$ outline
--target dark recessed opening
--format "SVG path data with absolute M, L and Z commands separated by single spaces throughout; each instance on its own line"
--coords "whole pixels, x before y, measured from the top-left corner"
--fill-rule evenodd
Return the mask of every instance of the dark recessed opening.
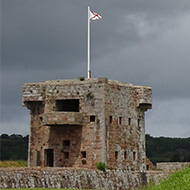
M 79 100 L 77 99 L 70 99 L 68 100 L 56 100 L 56 111 L 71 112 L 79 112 Z
M 64 152 L 64 157 L 65 159 L 69 159 L 69 152 Z
M 136 160 L 136 152 L 133 152 L 133 160 Z
M 124 154 L 124 158 L 126 161 L 127 157 L 127 152 L 125 150 Z
M 119 117 L 119 123 L 121 126 L 122 122 L 122 117 Z
M 81 151 L 81 156 L 82 158 L 86 158 L 86 151 Z
M 131 118 L 128 118 L 128 125 L 131 125 Z
M 110 123 L 113 123 L 113 117 L 111 115 L 109 119 Z
M 54 150 L 52 149 L 45 149 L 45 166 L 52 167 L 53 167 L 54 159 Z
M 68 147 L 70 146 L 70 140 L 64 140 L 63 142 L 63 146 Z
M 118 158 L 118 151 L 115 151 L 115 160 L 119 159 Z
M 96 116 L 92 115 L 90 117 L 90 122 L 95 122 L 95 117 Z
M 140 119 L 137 120 L 138 126 L 140 126 Z

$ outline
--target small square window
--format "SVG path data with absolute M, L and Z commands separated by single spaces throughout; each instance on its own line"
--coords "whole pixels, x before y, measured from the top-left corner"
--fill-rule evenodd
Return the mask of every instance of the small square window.
M 81 156 L 82 158 L 86 158 L 86 151 L 81 151 Z
M 92 115 L 90 117 L 90 122 L 95 122 L 95 117 L 96 116 Z
M 64 152 L 64 159 L 69 159 L 69 152 Z
M 64 148 L 65 147 L 69 147 L 70 145 L 70 140 L 64 140 L 63 143 Z

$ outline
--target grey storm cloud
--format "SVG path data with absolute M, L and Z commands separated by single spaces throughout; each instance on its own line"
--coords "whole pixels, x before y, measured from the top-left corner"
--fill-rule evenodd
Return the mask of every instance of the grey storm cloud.
M 189 61 L 190 57 L 189 51 L 190 47 L 190 1 L 186 0 L 173 0 L 157 1 L 145 0 L 141 1 L 137 0 L 88 0 L 68 0 L 1 0 L 1 133 L 16 133 L 27 134 L 29 131 L 29 111 L 22 107 L 22 85 L 27 82 L 39 82 L 47 80 L 74 78 L 87 75 L 87 6 L 90 5 L 92 10 L 100 14 L 104 19 L 91 22 L 91 57 L 92 77 L 104 77 L 125 82 L 130 82 L 134 84 L 151 86 L 153 89 L 153 109 L 148 111 L 146 115 L 146 133 L 156 136 L 178 136 L 185 137 L 190 136 L 189 123 L 188 106 L 190 103 L 190 89 L 188 88 L 190 79 L 189 71 L 190 67 Z

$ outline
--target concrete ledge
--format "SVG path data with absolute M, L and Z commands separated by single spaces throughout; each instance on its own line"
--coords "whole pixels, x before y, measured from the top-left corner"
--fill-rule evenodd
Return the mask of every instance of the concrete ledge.
M 42 116 L 42 121 L 43 125 L 80 125 L 81 127 L 82 123 L 82 114 L 77 112 L 51 112 L 47 113 L 44 113 Z

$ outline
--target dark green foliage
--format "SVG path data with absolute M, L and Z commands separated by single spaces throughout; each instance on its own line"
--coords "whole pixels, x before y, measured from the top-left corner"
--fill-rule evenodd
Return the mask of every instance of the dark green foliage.
M 80 81 L 84 81 L 85 79 L 85 77 L 80 77 L 79 79 Z
M 84 159 L 82 159 L 82 164 L 85 165 L 86 164 L 86 160 Z
M 186 162 L 190 162 L 190 153 L 189 153 L 185 155 L 183 160 L 181 161 Z
M 189 162 L 190 160 L 190 138 L 174 138 L 162 137 L 156 138 L 149 136 L 151 135 L 146 135 L 146 153 L 149 159 L 155 164 L 158 162 L 171 162 L 169 161 L 177 162 L 182 161 Z
M 16 134 L 10 135 L 10 136 L 6 134 L 2 134 L 0 137 L 0 160 L 27 160 L 28 148 L 28 135 L 24 137 L 21 135 Z
M 179 161 L 186 162 L 190 162 L 190 138 L 170 138 L 162 137 L 156 138 L 149 136 L 151 135 L 146 135 L 146 153 L 150 160 L 155 164 L 158 162 L 168 162 L 172 161 L 175 162 Z M 3 133 L 0 137 L 0 160 L 27 160 L 28 148 L 28 135 L 24 137 L 24 136 L 17 134 L 10 135 L 4 134 Z M 105 163 L 97 163 L 97 168 L 103 171 L 105 171 L 106 166 Z M 93 96 L 90 92 L 88 95 L 89 97 Z
M 177 154 L 174 154 L 170 161 L 173 162 L 180 162 L 181 161 L 180 156 L 180 155 L 176 153 Z
M 100 162 L 98 163 L 97 164 L 97 169 L 102 170 L 100 171 L 105 171 L 106 168 L 106 164 L 104 162 Z
M 86 96 L 88 100 L 92 100 L 94 98 L 94 94 L 93 96 L 92 92 L 88 92 L 88 94 Z

